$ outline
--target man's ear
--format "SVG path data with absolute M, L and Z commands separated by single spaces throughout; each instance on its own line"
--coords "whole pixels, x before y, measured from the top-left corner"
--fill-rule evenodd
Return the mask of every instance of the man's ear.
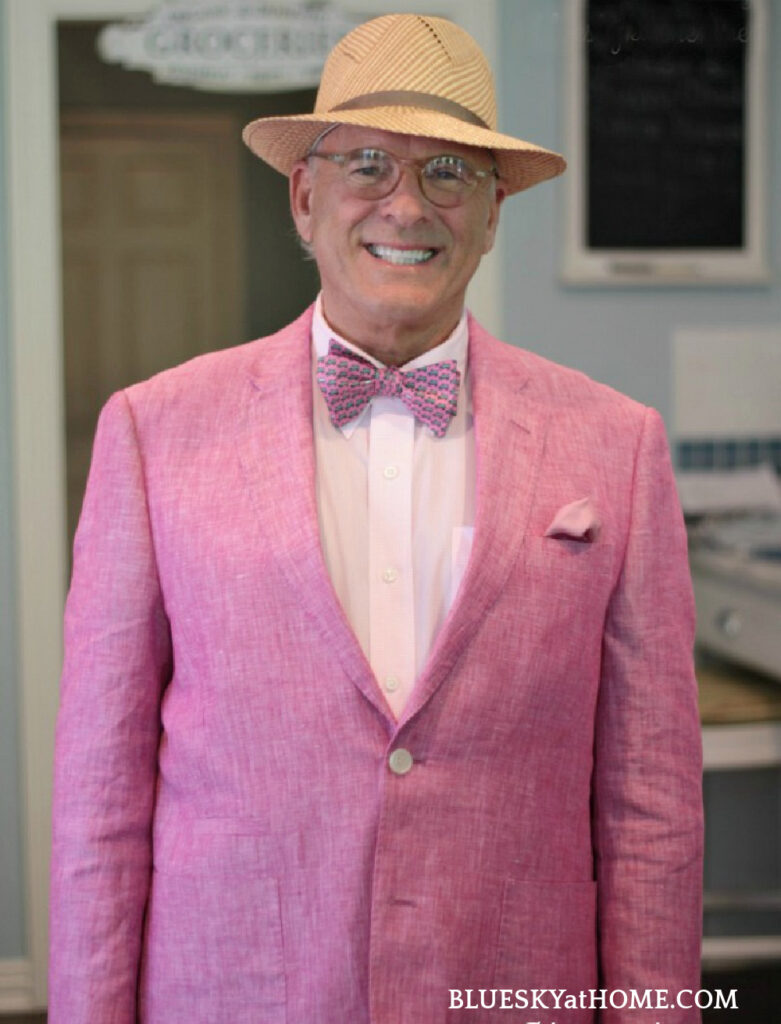
M 300 160 L 292 168 L 289 178 L 289 189 L 291 212 L 298 233 L 304 243 L 311 243 L 311 209 L 312 187 L 312 174 L 310 164 L 305 160 Z
M 494 194 L 491 198 L 489 205 L 487 226 L 483 252 L 484 255 L 491 251 L 494 245 L 499 219 L 501 206 L 506 196 L 506 191 L 500 179 L 496 182 L 495 187 Z

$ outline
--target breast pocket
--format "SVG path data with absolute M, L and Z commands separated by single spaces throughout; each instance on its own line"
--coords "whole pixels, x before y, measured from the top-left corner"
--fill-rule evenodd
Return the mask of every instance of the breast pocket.
M 544 596 L 548 605 L 559 603 L 563 609 L 580 610 L 597 607 L 604 610 L 615 582 L 615 550 L 613 544 L 581 542 L 567 538 L 532 537 L 525 540 L 524 556 L 520 561 L 524 589 Z
M 534 536 L 526 538 L 525 545 L 528 559 L 541 566 L 570 566 L 573 571 L 607 572 L 612 568 L 615 549 L 613 543 L 583 541 L 565 537 Z

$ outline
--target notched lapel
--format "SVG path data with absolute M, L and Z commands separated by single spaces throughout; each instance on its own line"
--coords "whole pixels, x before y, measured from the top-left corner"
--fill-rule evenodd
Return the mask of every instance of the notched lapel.
M 243 439 L 238 456 L 262 530 L 273 546 L 274 552 L 304 610 L 308 612 L 327 649 L 328 658 L 337 657 L 348 676 L 385 718 L 393 719 L 358 642 L 344 614 L 329 576 L 321 548 L 316 497 L 312 402 L 310 314 L 260 345 L 258 359 L 246 383 Z
M 473 545 L 466 571 L 453 605 L 401 719 L 400 726 L 416 714 L 445 679 L 502 590 L 521 549 L 537 489 L 537 481 L 543 459 L 549 414 L 535 398 L 533 382 L 516 354 L 486 334 L 473 322 L 470 328 L 469 366 L 472 386 L 476 455 L 476 519 Z
M 312 444 L 310 366 L 306 332 L 291 332 L 289 337 L 274 336 L 260 346 L 257 365 L 248 378 L 245 395 L 243 436 L 238 455 L 263 532 L 273 540 L 275 552 L 295 585 L 302 576 L 308 579 L 307 591 L 319 598 L 323 589 L 317 581 L 320 559 L 314 484 L 314 460 Z

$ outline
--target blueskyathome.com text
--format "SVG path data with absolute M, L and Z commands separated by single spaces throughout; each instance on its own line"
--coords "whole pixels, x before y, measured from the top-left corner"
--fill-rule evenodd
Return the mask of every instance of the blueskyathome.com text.
M 685 989 L 675 992 L 665 989 L 626 990 L 618 989 L 592 989 L 573 992 L 566 989 L 449 989 L 449 1010 L 504 1009 L 522 1009 L 548 1011 L 571 1009 L 598 1010 L 615 1009 L 663 1011 L 677 1009 L 738 1009 L 737 990 Z M 543 1024 L 531 1020 L 528 1024 Z

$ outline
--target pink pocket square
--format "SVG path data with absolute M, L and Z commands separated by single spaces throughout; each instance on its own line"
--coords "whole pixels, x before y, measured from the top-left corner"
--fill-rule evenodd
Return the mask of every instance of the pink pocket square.
M 601 527 L 601 523 L 589 496 L 567 504 L 559 509 L 545 532 L 544 537 L 565 538 L 586 543 L 594 542 L 598 538 Z

